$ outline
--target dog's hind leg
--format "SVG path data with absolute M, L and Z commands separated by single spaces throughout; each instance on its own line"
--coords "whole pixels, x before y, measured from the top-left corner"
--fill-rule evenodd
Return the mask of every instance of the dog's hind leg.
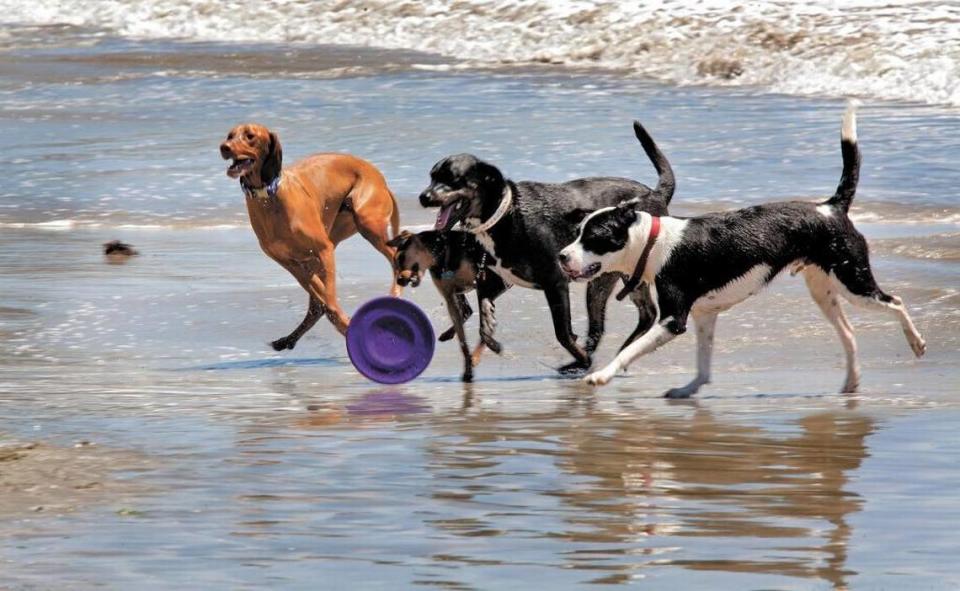
M 289 335 L 271 342 L 270 345 L 275 351 L 288 350 L 293 350 L 300 338 L 315 325 L 318 320 L 323 316 L 325 311 L 321 302 L 311 295 L 309 298 L 308 307 L 304 318 L 301 322 Z
M 857 345 L 852 327 L 841 306 L 839 299 L 839 291 L 831 278 L 821 268 L 814 266 L 806 266 L 803 272 L 805 281 L 812 297 L 822 312 L 834 327 L 844 349 L 846 357 L 846 378 L 842 389 L 843 393 L 852 393 L 858 390 L 860 379 L 860 368 L 857 353 Z
M 671 389 L 665 393 L 665 397 L 675 399 L 689 398 L 693 394 L 697 393 L 700 387 L 710 382 L 710 373 L 714 339 L 714 333 L 717 316 L 717 312 L 699 312 L 695 310 L 691 314 L 697 330 L 697 376 L 685 386 Z
M 393 209 L 389 211 L 384 211 L 384 206 L 376 200 L 369 199 L 365 202 L 372 204 L 363 206 L 353 212 L 353 219 L 360 234 L 378 251 L 386 258 L 391 267 L 393 278 L 389 295 L 398 296 L 402 293 L 402 288 L 397 281 L 398 271 L 395 267 L 394 262 L 395 248 L 386 244 L 398 231 L 398 217 L 396 211 L 396 205 L 391 196 L 390 201 L 393 205 Z
M 497 354 L 502 354 L 502 345 L 494 337 L 497 324 L 495 313 L 495 300 L 506 291 L 507 287 L 502 280 L 495 276 L 491 277 L 488 273 L 485 278 L 477 282 L 477 295 L 480 312 L 480 333 L 481 343 Z M 478 363 L 482 349 L 479 345 L 474 352 L 474 366 Z
M 910 317 L 901 299 L 897 296 L 884 293 L 877 285 L 867 262 L 864 260 L 859 264 L 855 261 L 847 265 L 837 267 L 834 271 L 835 282 L 844 297 L 854 305 L 867 309 L 877 310 L 890 314 L 900 322 L 902 330 L 915 356 L 919 358 L 924 355 L 926 348 L 926 343 Z
M 605 315 L 608 300 L 620 276 L 614 273 L 606 273 L 597 278 L 590 281 L 587 286 L 586 297 L 588 320 L 588 333 L 584 348 L 587 353 L 591 355 L 596 350 L 605 331 Z

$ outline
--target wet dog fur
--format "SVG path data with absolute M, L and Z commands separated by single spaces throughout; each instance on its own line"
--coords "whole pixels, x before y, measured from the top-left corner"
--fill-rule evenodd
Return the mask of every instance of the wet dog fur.
M 495 260 L 470 233 L 455 231 L 446 232 L 428 231 L 415 234 L 405 231 L 387 243 L 397 249 L 394 261 L 398 283 L 402 286 L 410 285 L 416 287 L 420 282 L 424 273 L 428 271 L 434 284 L 444 300 L 453 325 L 438 337 L 441 342 L 457 336 L 464 360 L 463 381 L 473 381 L 473 367 L 478 366 L 484 346 L 499 354 L 503 349 L 493 336 L 496 324 L 494 300 L 508 288 L 499 275 L 487 267 Z M 480 342 L 471 353 L 463 326 L 473 312 L 464 295 L 476 288 L 480 318 Z
M 574 358 L 573 362 L 561 368 L 562 372 L 583 371 L 591 366 L 591 356 L 603 335 L 606 303 L 619 278 L 619 273 L 606 274 L 591 281 L 587 290 L 589 329 L 587 341 L 582 347 L 572 329 L 570 313 L 568 277 L 557 264 L 557 253 L 575 238 L 578 223 L 590 211 L 630 200 L 640 209 L 656 215 L 665 215 L 675 187 L 674 175 L 668 161 L 639 122 L 634 122 L 634 133 L 660 176 L 655 189 L 629 179 L 609 177 L 583 178 L 562 183 L 516 182 L 506 179 L 498 168 L 470 154 L 449 156 L 439 161 L 430 172 L 431 182 L 420 196 L 421 206 L 440 208 L 435 229 L 446 232 L 462 221 L 467 229 L 489 219 L 496 214 L 503 200 L 509 197 L 513 202 L 505 215 L 491 229 L 475 234 L 480 243 L 497 260 L 493 270 L 509 285 L 515 284 L 544 291 L 549 307 L 557 340 Z M 633 297 L 642 315 L 652 308 L 644 301 L 643 290 Z
M 644 317 L 613 361 L 584 379 L 592 385 L 604 385 L 639 356 L 649 353 L 686 331 L 688 318 L 692 317 L 697 329 L 697 376 L 688 385 L 668 391 L 666 397 L 687 398 L 709 382 L 716 315 L 757 293 L 783 271 L 802 272 L 812 297 L 839 335 L 846 357 L 846 378 L 841 391 L 855 392 L 861 377 L 852 327 L 841 306 L 840 296 L 856 306 L 883 312 L 897 319 L 915 356 L 921 357 L 927 348 L 900 298 L 886 293 L 877 285 L 870 266 L 868 244 L 847 215 L 858 185 L 860 162 L 855 113 L 852 105 L 844 116 L 841 135 L 843 171 L 836 193 L 823 203 L 795 202 L 774 203 L 689 218 L 661 217 L 659 237 L 655 240 L 642 275 L 654 294 L 656 323 L 648 330 Z M 653 223 L 652 216 L 628 204 L 597 210 L 583 221 L 576 240 L 560 252 L 561 265 L 569 275 L 583 281 L 606 270 L 632 274 L 648 241 Z

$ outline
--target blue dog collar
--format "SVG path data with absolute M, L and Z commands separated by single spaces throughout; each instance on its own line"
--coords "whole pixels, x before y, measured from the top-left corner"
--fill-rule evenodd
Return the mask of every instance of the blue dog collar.
M 281 175 L 277 175 L 271 183 L 264 187 L 258 188 L 252 188 L 241 183 L 244 194 L 248 197 L 252 197 L 262 199 L 267 198 L 272 199 L 276 198 L 281 180 Z

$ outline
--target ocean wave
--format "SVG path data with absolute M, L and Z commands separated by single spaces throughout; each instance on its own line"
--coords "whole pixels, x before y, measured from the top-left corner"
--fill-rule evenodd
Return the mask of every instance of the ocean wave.
M 960 5 L 946 1 L 887 0 L 810 0 L 801 4 L 790 0 L 653 0 L 642 3 L 603 2 L 586 0 L 462 0 L 454 3 L 442 0 L 264 0 L 255 3 L 221 0 L 0 0 L 0 22 L 35 25 L 68 24 L 109 29 L 127 37 L 203 41 L 342 44 L 428 51 L 484 66 L 544 63 L 613 68 L 678 84 L 750 85 L 781 93 L 871 97 L 960 106 Z
M 913 237 L 909 240 L 899 239 L 881 239 L 872 241 L 871 247 L 874 252 L 902 257 L 918 259 L 951 262 L 960 261 L 960 234 L 951 233 L 949 234 L 938 234 L 929 236 Z

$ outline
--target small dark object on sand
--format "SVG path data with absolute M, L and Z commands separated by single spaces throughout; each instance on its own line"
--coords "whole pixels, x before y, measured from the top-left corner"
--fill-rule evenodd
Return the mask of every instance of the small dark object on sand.
M 114 240 L 103 244 L 104 254 L 112 259 L 122 259 L 139 254 L 139 252 L 133 248 L 133 246 L 122 242 L 118 240 Z

